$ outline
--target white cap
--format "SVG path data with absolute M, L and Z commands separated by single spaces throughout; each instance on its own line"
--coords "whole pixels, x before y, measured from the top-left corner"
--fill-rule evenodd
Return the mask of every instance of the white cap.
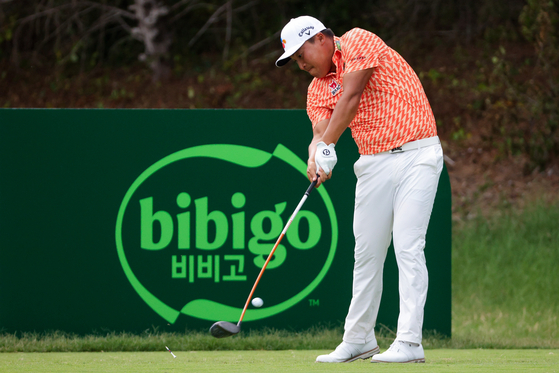
M 290 19 L 292 20 L 283 27 L 281 34 L 282 47 L 284 48 L 284 52 L 280 58 L 276 62 L 276 66 L 279 67 L 284 66 L 289 60 L 292 55 L 308 40 L 320 32 L 327 28 L 316 18 L 309 16 L 299 16 L 301 17 Z

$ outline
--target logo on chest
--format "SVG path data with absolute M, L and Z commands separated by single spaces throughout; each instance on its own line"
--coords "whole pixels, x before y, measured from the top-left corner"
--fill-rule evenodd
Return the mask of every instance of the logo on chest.
M 342 87 L 337 81 L 333 80 L 332 81 L 329 85 L 330 91 L 331 89 L 332 96 L 334 96 L 340 91 Z

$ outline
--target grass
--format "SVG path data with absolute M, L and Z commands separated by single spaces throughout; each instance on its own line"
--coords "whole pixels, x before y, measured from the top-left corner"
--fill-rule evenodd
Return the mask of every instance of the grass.
M 196 332 L 174 333 L 162 332 L 146 333 L 139 335 L 128 333 L 113 333 L 83 336 L 59 332 L 43 333 L 27 333 L 17 336 L 13 334 L 5 334 L 0 336 L 0 352 L 108 352 L 161 351 L 165 346 L 169 346 L 173 351 L 256 350 L 324 350 L 331 349 L 337 346 L 340 342 L 343 331 L 342 327 L 331 328 L 319 327 L 300 332 L 293 332 L 281 330 L 268 330 L 243 332 L 230 338 L 216 339 L 207 332 Z M 449 339 L 443 339 L 436 335 L 426 335 L 423 344 L 425 348 L 440 348 L 451 347 L 452 343 Z M 376 337 L 382 349 L 388 348 L 393 341 L 393 334 L 386 332 L 379 332 Z
M 58 332 L 52 333 L 25 333 L 20 336 L 5 333 L 0 339 L 0 352 L 62 352 L 85 351 L 89 352 L 112 351 L 159 351 L 166 345 L 177 351 L 201 350 L 275 350 L 298 349 L 327 349 L 338 344 L 342 330 L 338 328 L 314 328 L 307 331 L 299 333 L 275 330 L 267 330 L 255 332 L 244 332 L 230 338 L 216 339 L 207 332 L 191 331 L 183 333 L 154 332 L 137 335 L 129 333 L 110 333 L 103 335 L 94 335 L 82 336 Z
M 559 349 L 559 277 L 556 273 L 559 263 L 559 203 L 535 203 L 529 208 L 522 211 L 510 211 L 487 218 L 479 217 L 455 226 L 453 238 L 453 336 L 451 340 L 434 335 L 426 335 L 423 344 L 428 351 L 444 348 L 465 349 L 480 348 L 489 349 Z M 58 332 L 42 333 L 0 334 L 0 352 L 105 352 L 162 351 L 167 344 L 173 351 L 252 350 L 330 350 L 340 342 L 343 330 L 339 327 L 314 328 L 299 333 L 274 330 L 265 330 L 257 332 L 244 332 L 231 338 L 217 340 L 205 332 L 165 333 L 154 330 L 138 335 L 127 333 L 112 333 L 81 336 Z M 384 330 L 378 333 L 379 344 L 383 350 L 392 343 L 393 333 Z
M 354 372 L 394 372 L 466 372 L 559 372 L 559 350 L 455 350 L 439 349 L 426 351 L 426 364 L 402 365 L 373 365 L 366 359 L 347 364 L 318 364 L 313 362 L 317 355 L 328 352 L 323 350 L 244 351 L 192 351 L 176 352 L 176 360 L 167 352 L 71 353 L 52 353 L 48 354 L 30 353 L 0 354 L 0 364 L 3 373 L 38 372 L 50 372 L 54 373 L 73 372 L 136 373 L 147 372 L 242 372 Z
M 538 202 L 521 212 L 515 211 L 486 218 L 479 217 L 455 229 L 453 240 L 453 274 L 452 278 L 453 302 L 453 339 L 461 341 L 464 346 L 501 348 L 510 346 L 518 348 L 543 347 L 559 348 L 559 277 L 556 272 L 559 265 L 559 203 L 546 204 Z

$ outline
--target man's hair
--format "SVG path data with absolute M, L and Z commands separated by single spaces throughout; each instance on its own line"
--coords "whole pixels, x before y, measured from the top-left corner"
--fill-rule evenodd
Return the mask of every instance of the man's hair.
M 327 28 L 321 31 L 321 33 L 325 35 L 327 38 L 332 39 L 334 38 L 334 34 L 332 30 L 329 28 Z M 307 41 L 310 42 L 308 43 L 314 44 L 314 43 L 316 36 L 316 35 Z

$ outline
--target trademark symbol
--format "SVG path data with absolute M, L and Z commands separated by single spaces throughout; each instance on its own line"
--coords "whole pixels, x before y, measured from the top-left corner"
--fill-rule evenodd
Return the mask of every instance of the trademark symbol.
M 319 299 L 309 299 L 309 306 L 311 307 L 315 307 L 319 306 Z

